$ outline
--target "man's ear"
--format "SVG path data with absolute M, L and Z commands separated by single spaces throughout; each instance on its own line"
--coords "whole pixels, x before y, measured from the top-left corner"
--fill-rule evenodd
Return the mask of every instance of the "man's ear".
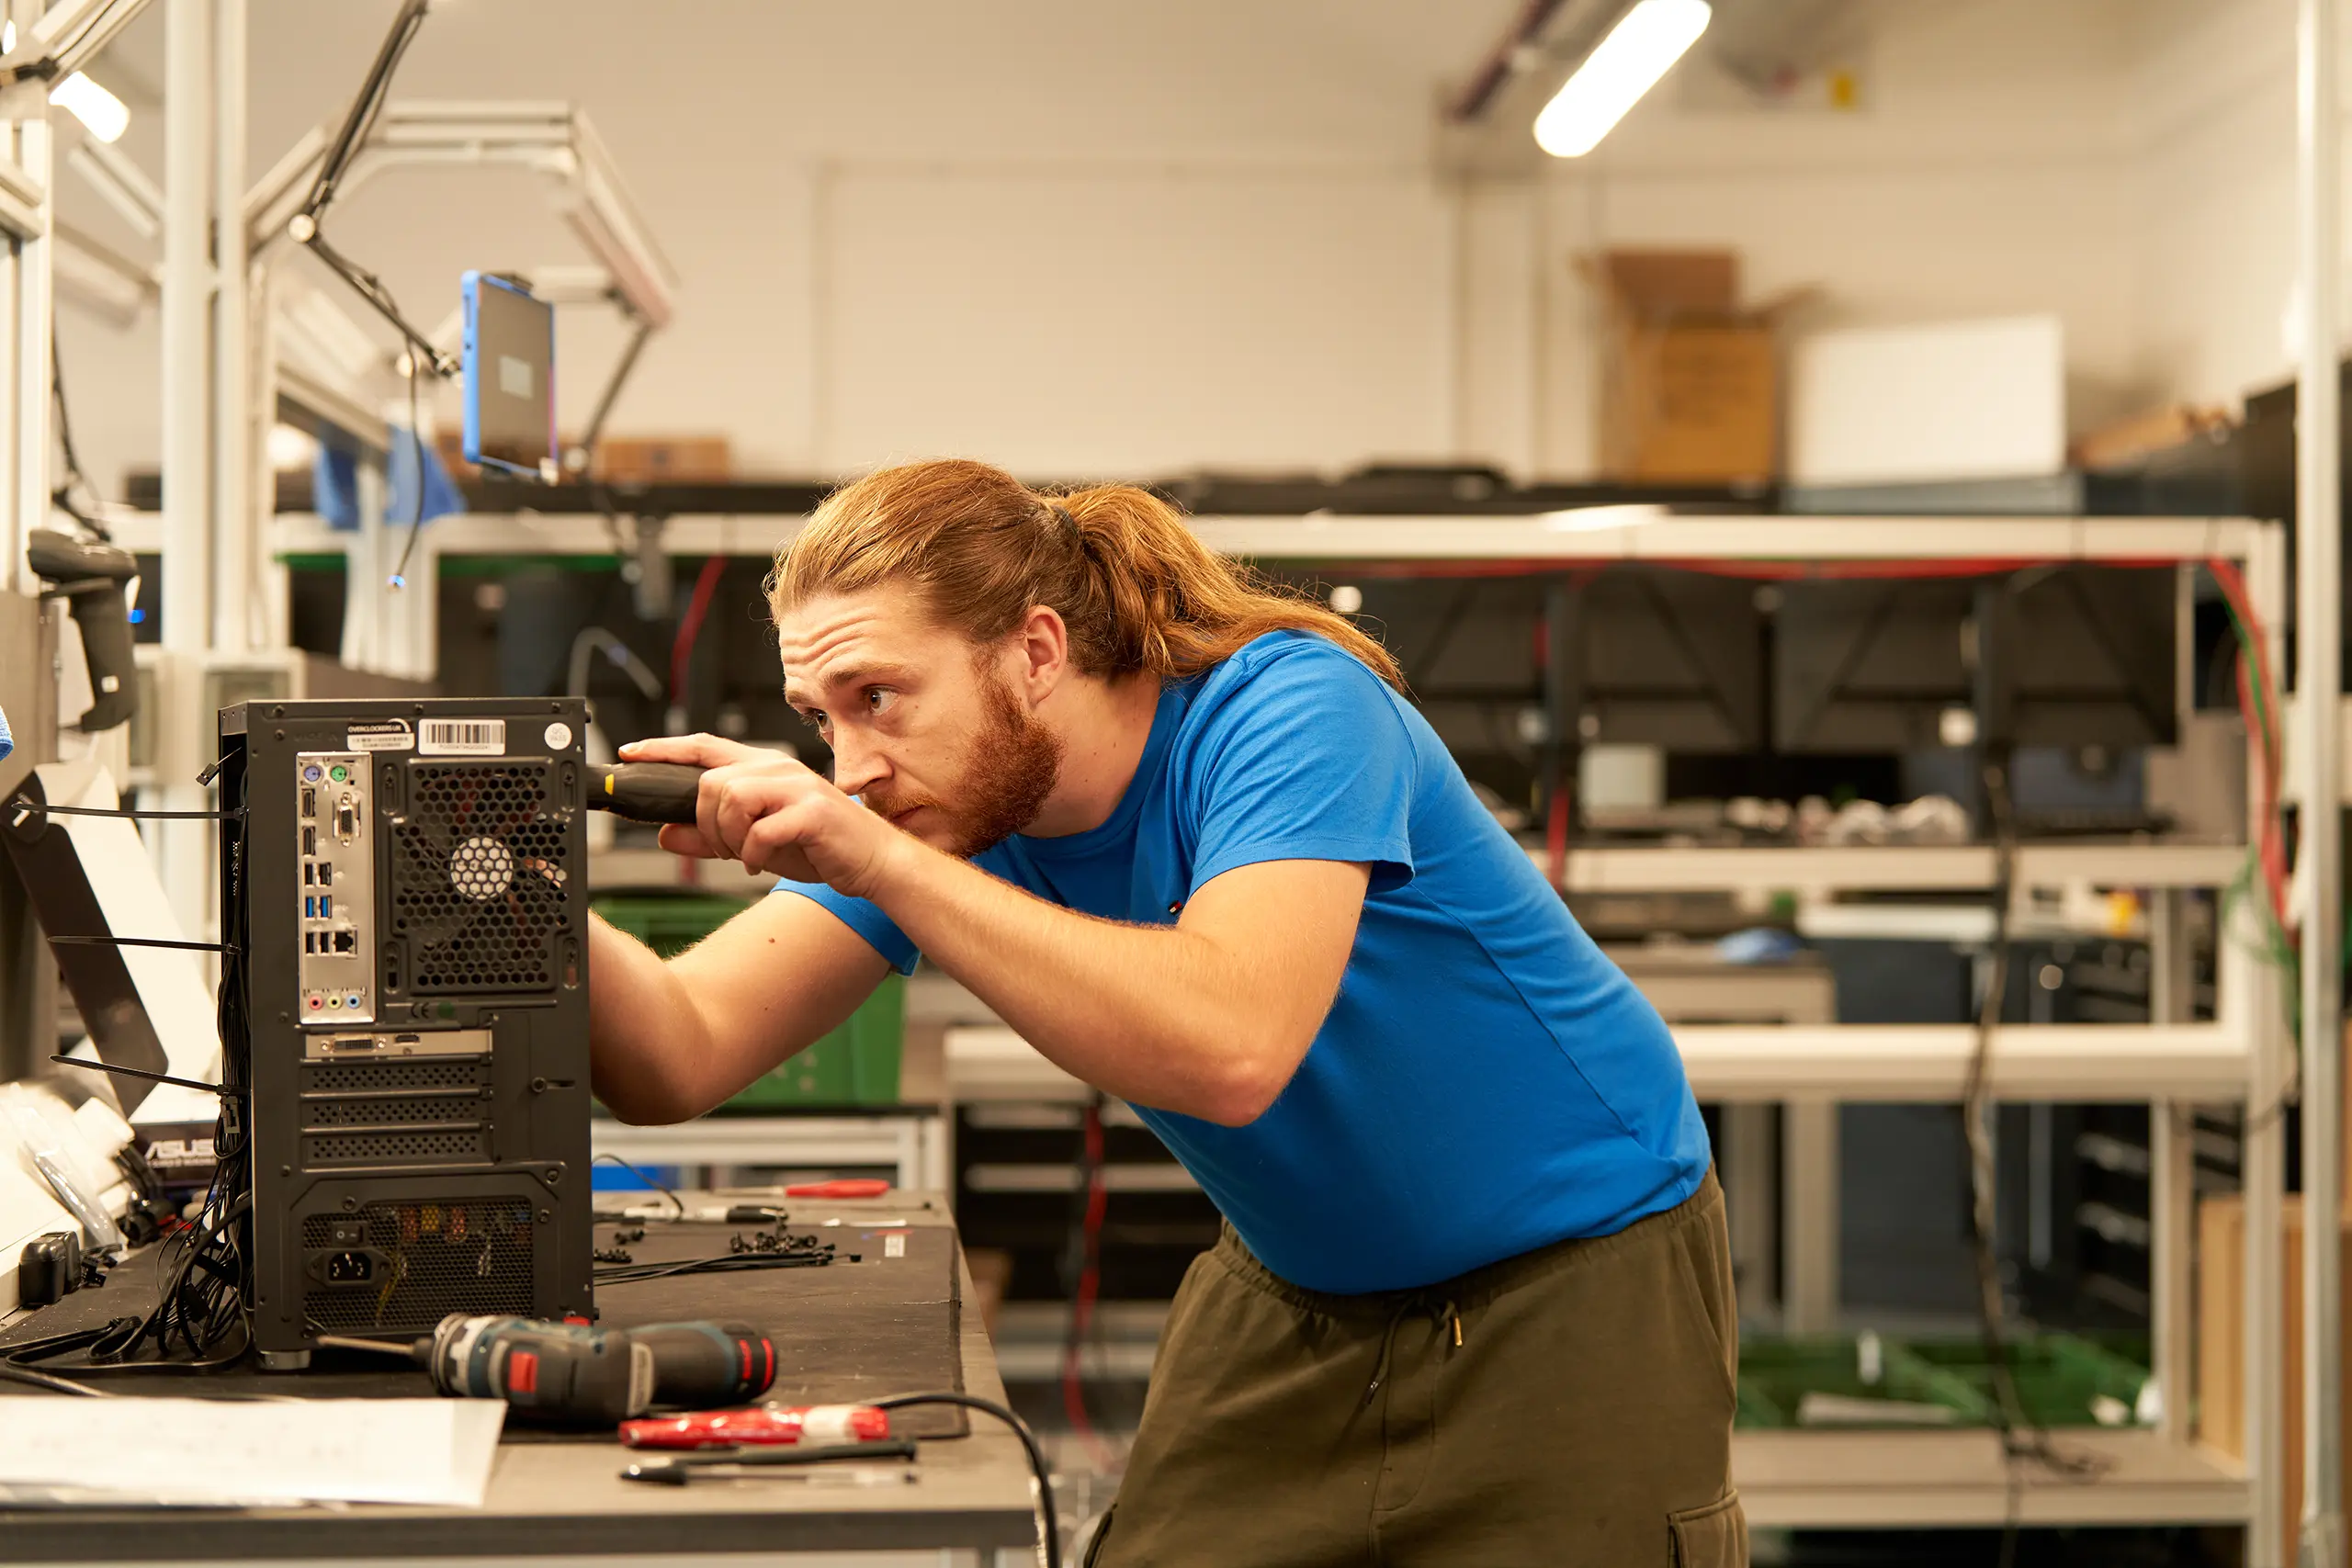
M 1034 605 L 1028 610 L 1012 640 L 1017 664 L 1013 672 L 1021 689 L 1034 705 L 1053 694 L 1071 672 L 1067 626 L 1057 611 L 1048 606 Z

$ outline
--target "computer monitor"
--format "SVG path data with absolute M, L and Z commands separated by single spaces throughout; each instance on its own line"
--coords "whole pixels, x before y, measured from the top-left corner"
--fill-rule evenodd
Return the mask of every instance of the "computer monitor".
M 1783 753 L 1905 752 L 1952 744 L 1943 716 L 1969 709 L 1973 738 L 1999 746 L 2123 749 L 2171 744 L 2176 738 L 2177 578 L 2174 567 L 2119 567 L 2071 564 L 1973 577 L 1816 581 L 1786 584 L 1773 617 L 1773 747 Z
M 1782 753 L 1901 753 L 1941 746 L 1940 728 L 1946 711 L 1972 709 L 1976 694 L 1965 643 L 1976 597 L 1977 580 L 1962 578 L 1806 581 L 1783 584 L 1774 615 L 1772 746 Z
M 1766 743 L 1763 619 L 1752 581 L 1684 570 L 1621 565 L 1567 581 L 1557 591 L 1552 626 L 1564 643 L 1554 653 L 1555 678 L 1582 743 L 1646 743 L 1670 752 L 1734 753 L 1761 750 Z
M 1979 718 L 1987 740 L 2023 747 L 2131 749 L 2175 744 L 2178 735 L 2178 568 L 2073 565 L 2054 570 L 2029 569 L 2012 575 L 2006 590 L 1983 595 Z
M 553 378 L 554 309 L 514 281 L 480 271 L 463 275 L 464 455 L 467 460 L 492 470 L 551 483 L 556 475 L 557 445 Z

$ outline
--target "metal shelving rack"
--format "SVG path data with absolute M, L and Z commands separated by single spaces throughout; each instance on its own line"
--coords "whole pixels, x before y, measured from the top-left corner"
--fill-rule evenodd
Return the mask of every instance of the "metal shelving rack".
M 2193 1156 L 2174 1106 L 2278 1104 L 2290 1075 L 2284 1012 L 2257 959 L 2233 941 L 2222 943 L 2214 1018 L 2196 1022 L 2178 962 L 2183 890 L 2226 885 L 2245 858 L 2244 844 L 2147 840 L 2028 845 L 2016 858 L 2018 886 L 2076 881 L 2151 890 L 2154 985 L 2148 1024 L 2006 1026 L 1993 1032 L 1990 1072 L 1996 1098 L 2140 1100 L 2151 1104 L 2152 1327 L 2164 1416 L 2154 1429 L 2067 1431 L 2062 1445 L 2093 1461 L 2086 1479 L 2006 1459 L 1991 1432 L 1742 1432 L 1734 1466 L 1752 1521 L 1760 1526 L 1987 1526 L 2011 1516 L 2030 1525 L 2199 1524 L 2250 1528 L 2256 1541 L 2281 1540 L 2280 1438 L 2274 1422 L 2249 1420 L 2244 1463 L 2198 1446 L 2188 1429 Z M 1193 525 L 1206 543 L 1228 554 L 1311 567 L 1473 562 L 1540 573 L 1613 562 L 1956 560 L 2236 562 L 2279 667 L 2286 596 L 2284 529 L 2231 518 L 1647 516 L 1611 510 L 1532 516 L 1200 517 Z M 1976 1039 L 1972 1026 L 1683 1025 L 1675 1033 L 1699 1095 L 1728 1103 L 1788 1102 L 1795 1137 L 1824 1125 L 1838 1100 L 1958 1100 Z M 1797 849 L 1589 848 L 1569 854 L 1569 891 L 1986 889 L 1993 879 L 1989 848 L 1956 846 Z M 2245 1149 L 2246 1388 L 2280 1388 L 2282 1134 L 2278 1116 L 2249 1115 Z M 606 554 L 594 518 L 524 514 L 447 520 L 420 540 L 420 580 L 447 554 Z M 798 528 L 798 517 L 716 514 L 671 518 L 663 543 L 673 555 L 769 555 Z M 341 551 L 350 540 L 305 517 L 279 518 L 274 547 L 282 554 Z M 137 517 L 122 532 L 139 547 Z

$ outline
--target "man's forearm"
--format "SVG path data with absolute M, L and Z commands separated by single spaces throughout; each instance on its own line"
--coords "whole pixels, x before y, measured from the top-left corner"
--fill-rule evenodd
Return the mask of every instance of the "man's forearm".
M 1253 1119 L 1293 1070 L 1306 1043 L 1253 1001 L 1262 991 L 1263 965 L 1181 927 L 1125 925 L 1052 906 L 971 865 L 913 841 L 872 897 L 932 962 L 974 992 L 1051 1061 L 1107 1092 L 1140 1103 L 1226 1122 Z
M 592 915 L 590 919 L 590 968 L 594 1003 L 591 1015 L 591 1073 L 596 1096 L 618 1117 L 635 1122 L 665 1122 L 685 1119 L 699 1111 L 690 1088 L 678 1081 L 680 1071 L 703 1055 L 689 1037 L 703 1026 L 690 994 L 667 964 L 649 949 Z

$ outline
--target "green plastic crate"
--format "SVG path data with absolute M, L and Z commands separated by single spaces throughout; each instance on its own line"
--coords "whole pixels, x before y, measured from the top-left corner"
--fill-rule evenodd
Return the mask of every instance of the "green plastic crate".
M 904 979 L 893 973 L 847 1021 L 727 1100 L 718 1113 L 753 1111 L 786 1105 L 866 1105 L 896 1103 L 899 1094 L 904 1009 Z M 750 906 L 746 899 L 681 890 L 675 893 L 650 890 L 595 898 L 591 906 L 598 915 L 668 959 L 687 949 Z
M 683 890 L 673 893 L 648 890 L 593 898 L 591 909 L 616 929 L 638 939 L 667 960 L 704 939 L 734 916 L 751 906 L 744 898 Z
M 1954 1411 L 1951 1426 L 1979 1425 L 1985 1414 L 1957 1377 L 1932 1375 L 1925 1362 L 1902 1357 L 1894 1342 L 1882 1339 L 1878 1382 L 1863 1382 L 1858 1336 L 1829 1336 L 1790 1338 L 1744 1338 L 1741 1346 L 1736 1424 L 1743 1427 L 1796 1427 L 1807 1393 L 1830 1394 L 1843 1399 L 1905 1405 L 1931 1405 Z M 1913 1413 L 1890 1410 L 1883 1426 L 1906 1428 L 1922 1425 Z M 1839 1421 L 1840 1427 L 1869 1427 L 1868 1418 Z
M 844 1024 L 822 1037 L 738 1093 L 721 1108 L 722 1112 L 755 1111 L 788 1104 L 885 1104 L 898 1101 L 904 1010 L 904 979 L 892 973 Z
M 2034 1426 L 2057 1427 L 2101 1425 L 2093 1406 L 2103 1399 L 2116 1401 L 2127 1411 L 2135 1409 L 2140 1392 L 2149 1378 L 2145 1346 L 2119 1342 L 2111 1347 L 2073 1335 L 2053 1333 L 2021 1338 L 2008 1345 L 2008 1360 L 2025 1418 Z M 1996 1396 L 1992 1371 L 1981 1341 L 1969 1340 L 1890 1346 L 1890 1354 L 1917 1364 L 1924 1377 L 1957 1379 L 1985 1409 L 1988 1425 Z

